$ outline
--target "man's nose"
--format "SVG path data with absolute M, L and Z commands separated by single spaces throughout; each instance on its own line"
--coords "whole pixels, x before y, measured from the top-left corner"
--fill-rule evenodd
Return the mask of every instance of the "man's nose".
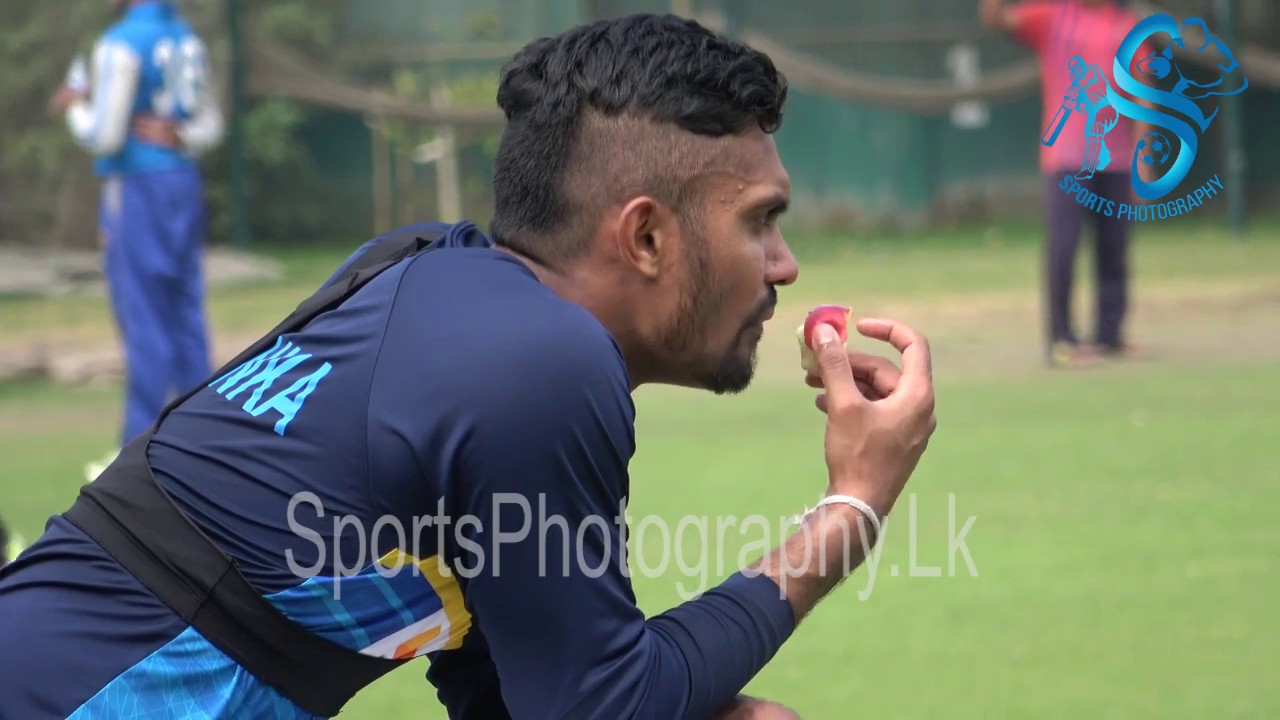
M 770 242 L 766 257 L 766 284 L 787 286 L 794 283 L 798 276 L 798 264 L 788 245 L 781 235 L 777 234 L 774 240 Z

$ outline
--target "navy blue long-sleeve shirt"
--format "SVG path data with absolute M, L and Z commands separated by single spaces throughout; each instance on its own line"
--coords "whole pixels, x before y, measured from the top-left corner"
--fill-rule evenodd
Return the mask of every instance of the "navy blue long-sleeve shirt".
M 629 492 L 628 464 L 636 449 L 630 379 L 619 347 L 603 326 L 584 309 L 557 296 L 517 259 L 493 249 L 473 225 L 451 227 L 446 248 L 402 262 L 381 274 L 343 305 L 275 342 L 268 351 L 216 379 L 169 415 L 152 440 L 150 459 L 157 477 L 184 511 L 239 564 L 248 579 L 292 619 L 349 648 L 384 657 L 429 657 L 428 677 L 452 718 L 703 718 L 724 707 L 771 658 L 795 627 L 793 610 L 770 578 L 738 574 L 693 601 L 648 619 L 636 605 L 625 563 L 625 529 L 619 518 Z

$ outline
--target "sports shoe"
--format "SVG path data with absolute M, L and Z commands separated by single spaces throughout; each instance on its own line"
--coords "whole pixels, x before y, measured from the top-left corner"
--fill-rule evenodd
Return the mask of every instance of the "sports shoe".
M 1086 367 L 1096 365 L 1102 362 L 1104 358 L 1092 345 L 1079 345 L 1066 342 L 1057 342 L 1051 347 L 1050 366 L 1067 368 L 1076 367 Z
M 1141 360 L 1147 358 L 1147 353 L 1144 347 L 1131 343 L 1125 343 L 1118 346 L 1099 344 L 1093 346 L 1096 353 L 1106 359 L 1127 360 Z

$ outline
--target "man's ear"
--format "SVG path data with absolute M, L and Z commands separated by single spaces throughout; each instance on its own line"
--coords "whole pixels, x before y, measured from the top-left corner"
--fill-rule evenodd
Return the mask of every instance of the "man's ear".
M 677 248 L 680 224 L 674 213 L 662 203 L 648 196 L 643 196 L 632 199 L 624 206 L 617 216 L 615 228 L 616 244 L 620 259 L 647 279 L 656 279 L 672 265 Z

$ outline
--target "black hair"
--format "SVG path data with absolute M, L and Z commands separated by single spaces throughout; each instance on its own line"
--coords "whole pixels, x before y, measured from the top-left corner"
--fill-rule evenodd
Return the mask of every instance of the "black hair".
M 572 168 L 587 114 L 611 119 L 622 116 L 706 137 L 733 136 L 754 127 L 771 134 L 779 128 L 787 93 L 787 81 L 765 54 L 715 33 L 696 22 L 671 15 L 640 14 L 578 26 L 559 35 L 535 40 L 520 51 L 503 69 L 496 101 L 508 119 L 494 163 L 493 187 L 495 210 L 490 230 L 495 241 L 544 262 L 571 259 L 584 249 L 584 238 L 565 231 L 574 221 L 574 204 L 566 195 L 566 176 Z M 652 144 L 642 149 L 629 142 L 614 142 L 607 152 L 618 156 L 615 166 L 651 162 Z M 673 146 L 665 154 L 678 153 Z

